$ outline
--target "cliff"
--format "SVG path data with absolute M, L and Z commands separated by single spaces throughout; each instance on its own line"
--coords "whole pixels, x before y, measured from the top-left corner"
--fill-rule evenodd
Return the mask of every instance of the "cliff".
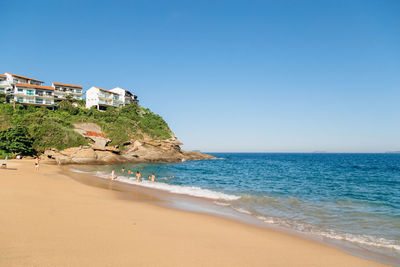
M 0 155 L 6 155 L 10 157 L 17 154 L 24 155 L 39 155 L 43 161 L 59 161 L 64 164 L 93 164 L 135 162 L 179 162 L 190 160 L 208 159 L 214 157 L 196 152 L 188 152 L 181 149 L 182 143 L 178 141 L 166 122 L 158 115 L 136 104 L 127 105 L 121 108 L 110 108 L 102 112 L 95 109 L 86 109 L 83 105 L 75 107 L 67 101 L 63 101 L 57 110 L 51 110 L 41 107 L 14 105 L 6 103 L 0 104 Z
M 111 141 L 96 123 L 76 123 L 74 126 L 76 132 L 89 140 L 89 145 L 69 148 L 63 150 L 51 149 L 44 151 L 40 158 L 44 161 L 55 161 L 64 164 L 107 164 L 131 162 L 182 162 L 188 160 L 193 160 L 210 159 L 215 157 L 197 152 L 188 152 L 181 149 L 182 143 L 178 141 L 175 136 L 165 140 L 154 140 L 148 137 L 126 141 L 124 145 L 124 149 L 120 150 L 117 146 L 109 146 Z

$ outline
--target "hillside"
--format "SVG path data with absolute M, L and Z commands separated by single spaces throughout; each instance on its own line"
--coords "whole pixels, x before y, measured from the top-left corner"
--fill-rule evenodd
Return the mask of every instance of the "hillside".
M 110 151 L 117 155 L 125 154 L 132 146 L 135 141 L 139 141 L 143 144 L 173 142 L 176 149 L 180 148 L 174 135 L 162 117 L 134 103 L 120 108 L 109 107 L 106 111 L 99 111 L 95 109 L 86 109 L 83 102 L 77 107 L 73 106 L 70 100 L 65 100 L 61 102 L 58 110 L 51 110 L 44 107 L 24 106 L 17 104 L 6 103 L 0 96 L 0 156 L 4 157 L 6 155 L 10 157 L 17 154 L 24 155 L 40 155 L 50 151 L 61 151 L 71 148 L 95 149 L 93 140 L 75 129 L 74 125 L 92 123 L 98 125 L 102 133 L 107 139 L 107 147 L 100 149 Z M 152 162 L 158 159 L 153 157 Z

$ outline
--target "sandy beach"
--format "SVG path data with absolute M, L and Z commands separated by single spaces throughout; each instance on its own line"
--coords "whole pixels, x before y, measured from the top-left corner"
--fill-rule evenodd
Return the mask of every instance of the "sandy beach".
M 0 266 L 383 266 L 382 264 L 353 256 L 334 248 L 317 242 L 281 232 L 255 227 L 230 220 L 207 215 L 165 208 L 152 204 L 122 197 L 120 192 L 90 186 L 77 182 L 61 172 L 58 166 L 41 164 L 40 172 L 34 172 L 33 160 L 12 161 L 8 163 L 8 169 L 0 169 Z

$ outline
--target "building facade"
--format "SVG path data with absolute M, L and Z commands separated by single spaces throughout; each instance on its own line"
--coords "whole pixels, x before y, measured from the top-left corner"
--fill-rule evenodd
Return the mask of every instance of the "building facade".
M 54 106 L 54 88 L 46 86 L 29 84 L 16 83 L 13 87 L 13 91 L 11 94 L 11 101 L 19 103 L 24 104 L 44 106 Z
M 8 99 L 12 102 L 20 103 L 26 105 L 36 105 L 53 107 L 66 98 L 71 95 L 72 100 L 83 100 L 83 94 L 82 86 L 62 83 L 57 83 L 53 82 L 51 87 L 49 86 L 43 86 L 44 82 L 39 80 L 19 75 L 8 73 L 0 74 L 0 93 L 6 94 Z M 129 91 L 118 87 L 108 90 L 97 87 L 92 87 L 86 91 L 86 107 L 90 108 L 94 106 L 99 110 L 103 110 L 109 107 L 121 107 L 133 103 L 138 103 L 138 97 Z M 75 102 L 74 105 L 78 106 L 79 104 Z
M 122 107 L 124 104 L 124 100 L 120 98 L 119 94 L 115 92 L 97 87 L 92 87 L 86 91 L 86 108 L 90 109 L 91 107 L 96 106 L 98 110 L 104 110 L 108 107 Z
M 12 88 L 10 84 L 7 79 L 7 76 L 2 74 L 0 74 L 0 93 L 3 94 L 8 94 L 10 93 Z
M 129 91 L 119 87 L 117 87 L 112 89 L 109 91 L 119 94 L 121 100 L 123 100 L 123 105 L 127 105 L 133 103 L 138 103 L 138 101 L 137 96 L 133 94 Z
M 82 86 L 78 85 L 65 84 L 61 83 L 54 83 L 53 81 L 52 86 L 54 89 L 54 97 L 56 102 L 64 100 L 69 95 L 73 99 L 77 100 L 81 100 L 83 99 Z

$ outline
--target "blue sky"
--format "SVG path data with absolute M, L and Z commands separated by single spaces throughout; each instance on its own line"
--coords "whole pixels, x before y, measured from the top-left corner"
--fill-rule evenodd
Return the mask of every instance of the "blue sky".
M 105 88 L 121 87 L 130 89 L 139 96 L 142 105 L 151 109 L 165 118 L 186 149 L 200 149 L 204 151 L 302 152 L 321 150 L 332 152 L 381 152 L 400 149 L 400 2 L 395 0 L 375 1 L 126 1 L 0 1 L 2 13 L 0 40 L 0 73 L 9 72 L 41 79 L 50 85 L 51 81 L 78 84 L 88 88 L 93 85 Z

